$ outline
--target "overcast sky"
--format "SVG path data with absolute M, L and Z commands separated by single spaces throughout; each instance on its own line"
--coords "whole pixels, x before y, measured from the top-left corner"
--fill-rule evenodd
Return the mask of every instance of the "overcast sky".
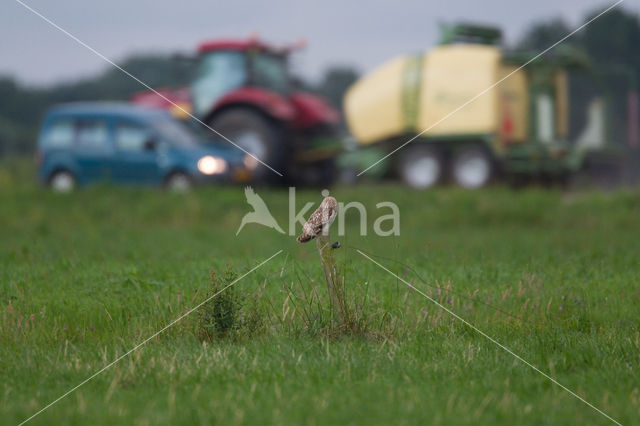
M 574 27 L 580 25 L 586 13 L 613 3 L 601 0 L 469 0 L 425 1 L 416 0 L 372 1 L 327 0 L 320 1 L 264 0 L 211 1 L 193 0 L 22 0 L 51 20 L 112 60 L 117 61 L 134 52 L 191 52 L 201 40 L 219 37 L 246 37 L 254 32 L 266 40 L 281 43 L 292 42 L 304 36 L 309 46 L 294 60 L 297 72 L 308 78 L 317 79 L 329 64 L 349 64 L 366 71 L 400 53 L 421 50 L 434 44 L 438 37 L 437 23 L 462 20 L 501 26 L 508 41 L 516 41 L 531 23 L 560 16 Z M 108 65 L 101 59 L 26 9 L 15 0 L 2 0 L 0 7 L 0 74 L 11 74 L 28 84 L 43 85 L 90 75 L 105 69 Z M 640 0 L 625 0 L 620 7 L 640 13 Z

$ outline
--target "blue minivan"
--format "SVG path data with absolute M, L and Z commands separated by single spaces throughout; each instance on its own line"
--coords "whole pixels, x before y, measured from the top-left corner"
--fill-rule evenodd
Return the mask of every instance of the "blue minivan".
M 57 191 L 70 191 L 76 187 L 99 181 L 108 181 L 117 183 L 164 186 L 171 189 L 184 190 L 198 183 L 213 181 L 247 181 L 257 161 L 233 146 L 203 143 L 190 128 L 167 112 L 123 103 L 74 103 L 55 106 L 48 112 L 44 121 L 38 143 L 37 161 L 39 165 L 39 180 Z

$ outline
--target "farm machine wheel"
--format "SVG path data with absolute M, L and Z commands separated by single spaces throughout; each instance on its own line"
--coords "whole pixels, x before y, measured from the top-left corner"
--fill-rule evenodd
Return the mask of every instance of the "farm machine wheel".
M 489 183 L 494 173 L 494 163 L 489 153 L 483 147 L 476 145 L 464 147 L 455 152 L 451 164 L 451 174 L 453 179 L 459 186 L 469 189 L 474 189 L 482 187 Z
M 398 173 L 402 180 L 410 187 L 416 189 L 426 189 L 434 186 L 442 180 L 444 167 L 444 161 L 443 156 L 439 149 L 435 146 L 417 145 L 406 148 L 400 155 L 397 165 Z
M 279 130 L 276 125 L 260 114 L 248 108 L 232 108 L 217 115 L 208 123 L 211 127 L 260 160 L 280 173 L 285 174 L 288 161 L 288 149 L 279 146 Z M 273 181 L 278 177 L 274 172 L 251 156 L 247 156 L 248 167 L 252 168 L 253 178 L 257 181 Z

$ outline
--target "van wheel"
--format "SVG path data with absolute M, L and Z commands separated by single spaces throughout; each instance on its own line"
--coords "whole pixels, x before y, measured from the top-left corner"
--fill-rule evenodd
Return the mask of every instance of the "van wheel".
M 179 172 L 175 172 L 170 175 L 166 180 L 165 184 L 165 188 L 170 191 L 175 192 L 185 192 L 189 191 L 192 187 L 192 183 L 190 178 L 185 173 Z
M 398 163 L 398 172 L 400 177 L 409 187 L 417 189 L 426 189 L 434 186 L 441 181 L 443 174 L 443 156 L 439 149 L 433 146 L 426 146 L 413 146 L 406 149 L 401 153 Z
M 50 178 L 49 181 L 49 185 L 51 189 L 55 192 L 66 193 L 73 191 L 76 187 L 76 180 L 74 176 L 71 172 L 64 170 L 55 172 Z
M 492 159 L 487 150 L 482 147 L 474 145 L 459 149 L 454 155 L 451 165 L 451 173 L 454 180 L 458 185 L 464 188 L 471 189 L 479 188 L 488 184 L 491 179 L 494 172 L 494 165 Z

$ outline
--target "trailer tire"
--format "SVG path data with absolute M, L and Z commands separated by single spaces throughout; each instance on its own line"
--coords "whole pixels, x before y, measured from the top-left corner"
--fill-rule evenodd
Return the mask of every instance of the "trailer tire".
M 398 173 L 403 182 L 410 187 L 416 189 L 425 189 L 430 188 L 440 183 L 444 174 L 444 158 L 442 153 L 437 147 L 428 145 L 416 145 L 407 148 L 400 154 L 397 166 Z
M 451 175 L 454 181 L 460 186 L 467 189 L 476 189 L 487 185 L 491 180 L 495 171 L 494 161 L 491 155 L 484 147 L 477 145 L 470 145 L 461 148 L 454 153 L 451 163 Z

